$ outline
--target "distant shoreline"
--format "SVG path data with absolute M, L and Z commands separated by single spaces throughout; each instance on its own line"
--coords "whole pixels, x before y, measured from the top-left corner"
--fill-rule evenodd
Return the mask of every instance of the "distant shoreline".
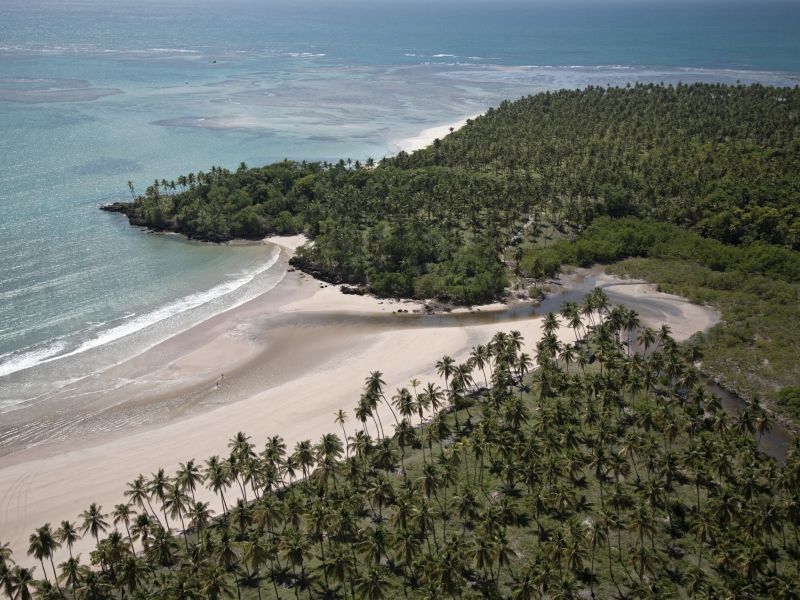
M 479 117 L 484 113 L 479 113 L 447 124 L 434 126 L 426 128 L 416 135 L 398 140 L 392 143 L 397 147 L 398 152 L 404 152 L 408 153 L 428 147 L 437 139 L 441 139 L 450 133 L 463 127 L 470 121 Z

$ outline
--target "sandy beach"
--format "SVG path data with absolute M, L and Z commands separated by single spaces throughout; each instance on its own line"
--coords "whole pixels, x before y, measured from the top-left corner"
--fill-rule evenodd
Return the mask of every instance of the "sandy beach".
M 18 549 L 25 549 L 28 534 L 40 524 L 74 518 L 94 500 L 108 510 L 123 499 L 125 484 L 141 473 L 147 475 L 164 465 L 172 473 L 181 461 L 226 453 L 228 439 L 240 430 L 250 434 L 260 447 L 269 435 L 282 434 L 290 448 L 301 439 L 317 440 L 323 433 L 334 430 L 333 413 L 341 407 L 352 414 L 364 379 L 373 369 L 383 370 L 389 391 L 407 384 L 412 377 L 440 382 L 434 371 L 434 363 L 446 353 L 462 361 L 473 345 L 486 341 L 496 330 L 516 328 L 530 341 L 539 335 L 540 319 L 480 324 L 480 314 L 472 325 L 455 315 L 449 324 L 447 317 L 436 317 L 426 326 L 418 315 L 393 312 L 400 308 L 414 310 L 415 304 L 380 301 L 369 297 L 347 296 L 300 273 L 289 273 L 275 290 L 247 304 L 211 319 L 114 369 L 113 377 L 121 370 L 138 380 L 135 388 L 150 387 L 155 398 L 165 398 L 168 394 L 189 399 L 175 415 L 165 411 L 164 422 L 131 425 L 131 430 L 87 432 L 79 438 L 25 448 L 0 458 L 0 529 L 3 541 Z M 111 405 L 125 407 L 119 398 L 109 398 Z M 215 383 L 223 372 L 225 376 L 218 390 Z M 390 414 L 380 415 L 388 423 Z M 85 544 L 75 550 L 89 550 Z
M 417 135 L 396 141 L 395 145 L 399 151 L 411 152 L 417 149 L 425 148 L 430 145 L 437 139 L 442 139 L 450 133 L 461 128 L 466 125 L 467 121 L 473 120 L 483 113 L 479 113 L 458 120 L 448 124 L 428 128 L 422 131 Z
M 338 289 L 291 270 L 274 290 L 248 303 L 206 321 L 102 375 L 113 379 L 124 373 L 132 385 L 108 394 L 106 416 L 86 415 L 86 428 L 80 436 L 20 449 L 0 458 L 0 537 L 17 551 L 22 562 L 28 534 L 41 523 L 73 519 L 95 501 L 107 511 L 123 500 L 123 489 L 140 473 L 148 475 L 161 466 L 174 473 L 180 461 L 226 453 L 228 440 L 239 431 L 245 431 L 260 448 L 269 435 L 283 435 L 289 448 L 302 439 L 318 440 L 325 432 L 334 431 L 333 413 L 341 407 L 351 414 L 366 376 L 373 370 L 382 370 L 390 393 L 415 378 L 444 385 L 435 372 L 434 363 L 446 354 L 463 361 L 474 345 L 487 342 L 496 331 L 520 330 L 530 348 L 539 339 L 541 320 L 538 316 L 516 317 L 497 305 L 480 310 L 432 316 L 422 314 L 417 303 L 379 300 L 368 296 L 343 295 Z M 635 306 L 644 301 L 643 321 L 654 327 L 668 321 L 679 340 L 714 323 L 714 313 L 641 283 L 622 281 L 596 271 L 583 271 L 564 277 L 563 293 L 600 283 L 613 298 L 624 297 Z M 115 410 L 124 422 L 134 406 L 152 418 L 128 421 L 126 426 L 107 428 Z M 292 249 L 305 239 L 297 237 L 273 240 L 284 248 L 280 259 L 286 269 Z M 572 341 L 573 332 L 565 327 L 560 333 L 564 341 Z M 76 546 L 77 552 L 89 550 L 91 540 Z M 392 420 L 390 414 L 380 414 L 385 424 Z M 217 509 L 215 497 L 204 496 Z M 551 299 L 558 302 L 563 297 L 556 293 Z
M 444 384 L 435 372 L 435 362 L 446 354 L 462 362 L 476 344 L 485 343 L 498 331 L 520 330 L 530 351 L 541 335 L 541 311 L 556 310 L 566 299 L 578 299 L 596 284 L 605 288 L 613 302 L 623 302 L 639 311 L 645 324 L 656 328 L 666 321 L 678 340 L 710 327 L 720 318 L 714 311 L 656 291 L 652 285 L 615 278 L 595 268 L 564 275 L 541 307 L 494 305 L 455 310 L 449 314 L 427 315 L 420 303 L 342 294 L 339 289 L 290 268 L 287 262 L 296 248 L 307 241 L 302 235 L 266 239 L 282 249 L 277 265 L 286 273 L 274 289 L 240 306 L 217 315 L 120 364 L 71 385 L 69 393 L 4 416 L 4 428 L 27 432 L 0 454 L 0 541 L 10 543 L 18 563 L 36 565 L 25 555 L 28 535 L 41 524 L 73 520 L 94 501 L 108 513 L 124 499 L 125 485 L 141 473 L 146 476 L 162 467 L 173 474 L 182 461 L 226 454 L 228 439 L 242 430 L 261 448 L 268 436 L 283 435 L 289 449 L 302 439 L 318 440 L 326 432 L 337 431 L 332 415 L 340 408 L 352 415 L 366 376 L 373 370 L 382 370 L 390 394 L 414 378 Z M 428 129 L 397 144 L 406 151 L 425 146 L 467 122 L 462 121 Z M 197 495 L 219 512 L 218 500 L 207 492 Z M 77 543 L 75 553 L 90 551 L 93 539 Z M 559 334 L 564 341 L 573 341 L 573 332 L 565 327 Z M 384 407 L 380 419 L 389 424 L 392 417 Z M 67 556 L 63 548 L 55 558 L 57 563 Z

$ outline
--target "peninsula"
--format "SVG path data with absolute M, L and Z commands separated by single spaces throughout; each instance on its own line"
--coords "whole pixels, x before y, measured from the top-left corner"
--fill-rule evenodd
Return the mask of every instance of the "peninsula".
M 246 239 L 280 245 L 285 276 L 274 290 L 112 369 L 73 395 L 91 412 L 93 394 L 104 393 L 101 421 L 113 424 L 113 397 L 160 389 L 164 395 L 119 405 L 141 418 L 140 430 L 117 438 L 113 426 L 76 443 L 27 448 L 0 459 L 0 481 L 6 491 L 3 532 L 16 543 L 0 545 L 0 587 L 10 598 L 164 598 L 486 598 L 686 596 L 798 597 L 800 447 L 796 444 L 775 461 L 758 449 L 773 426 L 772 410 L 790 422 L 798 416 L 797 340 L 786 324 L 798 320 L 800 286 L 798 89 L 705 85 L 584 89 L 542 94 L 503 104 L 420 150 L 375 162 L 301 163 L 286 161 L 263 167 L 218 168 L 152 183 L 143 194 L 105 209 L 124 213 L 132 224 L 212 242 Z M 70 499 L 73 514 L 30 528 L 31 515 L 45 519 L 78 472 L 91 497 Z M 748 403 L 731 412 L 703 384 L 702 371 L 741 391 Z M 589 266 L 600 262 L 608 273 L 639 277 L 630 284 Z M 17 542 L 28 535 L 27 558 Z M 144 422 L 156 414 L 170 425 Z M 125 471 L 124 484 L 108 475 Z M 521 304 L 524 314 L 499 301 Z M 111 392 L 107 382 L 128 382 Z

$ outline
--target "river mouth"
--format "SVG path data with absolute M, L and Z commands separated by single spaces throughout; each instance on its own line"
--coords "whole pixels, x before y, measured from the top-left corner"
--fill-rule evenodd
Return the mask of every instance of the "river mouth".
M 565 301 L 580 302 L 593 287 L 603 288 L 613 304 L 620 304 L 638 312 L 644 322 L 658 322 L 658 316 L 679 318 L 681 306 L 668 298 L 672 295 L 656 293 L 651 296 L 637 296 L 623 293 L 627 287 L 642 285 L 643 281 L 627 280 L 607 275 L 599 266 L 591 269 L 578 269 L 575 273 L 561 277 L 558 282 L 561 293 L 550 294 L 538 307 L 538 313 L 557 312 Z M 761 451 L 781 464 L 785 463 L 787 453 L 791 449 L 795 436 L 785 425 L 773 419 L 770 429 L 757 437 L 758 446 Z M 700 380 L 708 392 L 719 398 L 724 411 L 730 416 L 736 419 L 747 406 L 748 402 L 737 394 L 724 388 L 709 377 L 701 374 Z M 704 327 L 698 327 L 697 331 L 705 331 L 719 321 L 720 316 L 712 308 L 690 304 L 698 310 L 707 310 L 707 321 Z
M 680 340 L 699 330 L 707 330 L 719 317 L 711 308 L 688 304 L 684 299 L 650 290 L 644 295 L 641 282 L 610 276 L 597 267 L 592 269 L 581 269 L 550 282 L 551 290 L 541 303 L 511 302 L 506 308 L 488 307 L 432 314 L 404 312 L 404 305 L 385 302 L 384 312 L 315 310 L 300 312 L 281 312 L 281 297 L 293 297 L 295 285 L 305 285 L 307 290 L 321 287 L 316 282 L 291 273 L 284 284 L 254 300 L 259 309 L 242 307 L 243 316 L 220 316 L 220 330 L 232 327 L 213 347 L 215 356 L 229 352 L 253 353 L 247 361 L 208 365 L 206 374 L 193 372 L 194 379 L 158 375 L 159 370 L 168 372 L 183 359 L 156 348 L 106 374 L 95 374 L 59 393 L 63 398 L 49 409 L 41 404 L 8 416 L 0 432 L 0 456 L 26 447 L 131 430 L 180 418 L 224 404 L 232 404 L 303 375 L 299 365 L 283 359 L 289 346 L 295 347 L 306 335 L 309 352 L 318 352 L 320 362 L 325 360 L 342 336 L 349 336 L 360 344 L 367 344 L 381 333 L 418 329 L 468 329 L 476 326 L 493 325 L 505 330 L 524 329 L 525 324 L 550 312 L 558 313 L 564 302 L 579 302 L 595 287 L 603 287 L 612 302 L 637 311 L 646 325 L 656 328 L 664 321 L 672 325 L 682 322 L 685 310 L 696 311 L 700 316 L 687 331 L 675 338 Z M 764 453 L 782 463 L 794 437 L 784 426 L 775 422 L 771 430 L 759 437 L 759 445 Z M 744 400 L 710 380 L 704 379 L 707 390 L 719 398 L 726 412 L 735 418 L 746 405 Z M 250 381 L 238 389 L 231 384 L 236 369 L 257 363 L 261 366 L 257 377 L 250 375 Z M 214 380 L 221 371 L 229 374 L 222 393 L 215 387 Z M 207 326 L 201 324 L 186 335 L 199 337 Z M 180 345 L 181 333 L 165 346 Z M 285 273 L 284 266 L 276 265 L 276 274 Z M 488 340 L 474 339 L 475 345 Z

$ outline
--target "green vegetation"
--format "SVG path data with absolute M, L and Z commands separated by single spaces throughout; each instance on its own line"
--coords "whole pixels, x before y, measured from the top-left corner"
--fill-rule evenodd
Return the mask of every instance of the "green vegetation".
M 305 231 L 315 245 L 300 249 L 292 264 L 326 281 L 361 285 L 379 296 L 430 298 L 462 304 L 481 303 L 504 295 L 510 283 L 523 290 L 567 264 L 611 263 L 634 256 L 614 270 L 659 283 L 663 288 L 719 308 L 725 320 L 702 343 L 707 371 L 744 395 L 761 395 L 785 416 L 800 417 L 798 402 L 779 398 L 780 389 L 800 385 L 799 343 L 790 325 L 800 321 L 800 89 L 698 84 L 673 86 L 640 85 L 623 89 L 592 88 L 539 94 L 503 104 L 426 149 L 375 163 L 301 164 L 285 162 L 250 170 L 243 164 L 234 174 L 223 169 L 156 183 L 123 209 L 133 222 L 213 241 Z
M 684 296 L 695 302 L 713 305 L 721 311 L 723 321 L 697 340 L 704 354 L 703 370 L 716 378 L 726 387 L 745 397 L 767 397 L 778 413 L 800 424 L 800 403 L 788 393 L 800 379 L 800 340 L 792 324 L 800 322 L 800 281 L 787 281 L 758 274 L 748 275 L 738 270 L 714 271 L 695 262 L 647 259 L 631 259 L 611 266 L 610 271 L 620 274 L 659 282 L 659 289 Z
M 233 237 L 258 238 L 271 233 L 307 232 L 316 242 L 296 259 L 296 265 L 326 280 L 362 284 L 377 295 L 440 299 L 460 303 L 476 303 L 503 295 L 507 282 L 508 248 L 548 234 L 572 238 L 596 217 L 634 215 L 667 220 L 728 243 L 764 242 L 800 249 L 800 89 L 695 84 L 673 87 L 642 85 L 626 89 L 591 89 L 540 94 L 504 104 L 424 150 L 375 163 L 301 164 L 286 162 L 250 170 L 243 165 L 233 173 L 221 168 L 177 178 L 177 182 L 157 181 L 131 205 L 118 207 L 137 224 L 178 231 L 200 239 L 222 241 Z
M 409 157 L 399 156 L 395 162 L 406 166 L 439 165 L 464 167 L 483 172 L 505 172 L 511 180 L 521 182 L 524 192 L 547 202 L 568 221 L 583 224 L 600 214 L 616 217 L 634 214 L 673 222 L 722 241 L 735 244 L 761 241 L 800 249 L 800 136 L 800 89 L 708 84 L 668 86 L 638 85 L 632 88 L 599 88 L 538 94 L 513 102 L 506 102 L 434 146 Z
M 704 354 L 703 368 L 726 386 L 747 397 L 758 396 L 769 398 L 780 413 L 800 422 L 800 404 L 790 390 L 800 381 L 800 339 L 791 324 L 800 322 L 800 253 L 781 247 L 758 243 L 738 247 L 703 238 L 674 226 L 629 217 L 621 219 L 600 218 L 594 221 L 574 244 L 560 240 L 548 248 L 530 248 L 521 263 L 522 270 L 537 269 L 549 274 L 555 273 L 562 264 L 587 266 L 599 262 L 612 265 L 608 269 L 617 274 L 658 282 L 660 289 L 686 297 L 696 303 L 712 305 L 721 311 L 723 321 L 697 340 Z
M 697 381 L 692 355 L 673 342 L 667 331 L 639 330 L 636 313 L 609 305 L 603 293 L 595 290 L 582 305 L 568 304 L 563 307 L 564 324 L 575 332 L 576 344 L 564 344 L 557 339 L 558 317 L 549 314 L 534 356 L 540 367 L 532 373 L 518 333 L 498 333 L 489 344 L 476 347 L 463 365 L 446 356 L 436 364 L 445 386 L 415 382 L 391 395 L 377 370 L 366 379 L 353 425 L 342 410 L 334 420 L 348 438 L 347 448 L 336 434 L 299 442 L 291 452 L 277 435 L 259 450 L 243 432 L 230 439 L 230 456 L 184 463 L 173 478 L 162 470 L 129 483 L 125 501 L 109 513 L 93 503 L 75 523 L 45 524 L 31 535 L 29 553 L 40 562 L 42 580 L 34 581 L 35 570 L 15 566 L 7 545 L 0 556 L 0 586 L 10 598 L 28 598 L 35 588 L 38 598 L 358 598 L 484 598 L 673 597 L 799 598 L 800 447 L 795 447 L 781 467 L 757 451 L 757 441 L 769 428 L 768 414 L 755 403 L 731 419 Z M 80 534 L 96 539 L 90 570 L 70 553 Z M 377 405 L 391 405 L 396 427 L 392 437 L 378 415 Z M 202 485 L 219 498 L 223 513 L 215 517 L 201 497 Z M 631 354 L 624 344 L 638 333 L 644 354 Z M 56 568 L 52 554 L 63 543 L 71 556 Z M 427 416 L 421 429 L 411 423 Z
M 786 413 L 794 415 L 796 418 L 800 419 L 800 387 L 796 386 L 788 386 L 779 390 L 776 396 L 777 405 L 783 409 Z

